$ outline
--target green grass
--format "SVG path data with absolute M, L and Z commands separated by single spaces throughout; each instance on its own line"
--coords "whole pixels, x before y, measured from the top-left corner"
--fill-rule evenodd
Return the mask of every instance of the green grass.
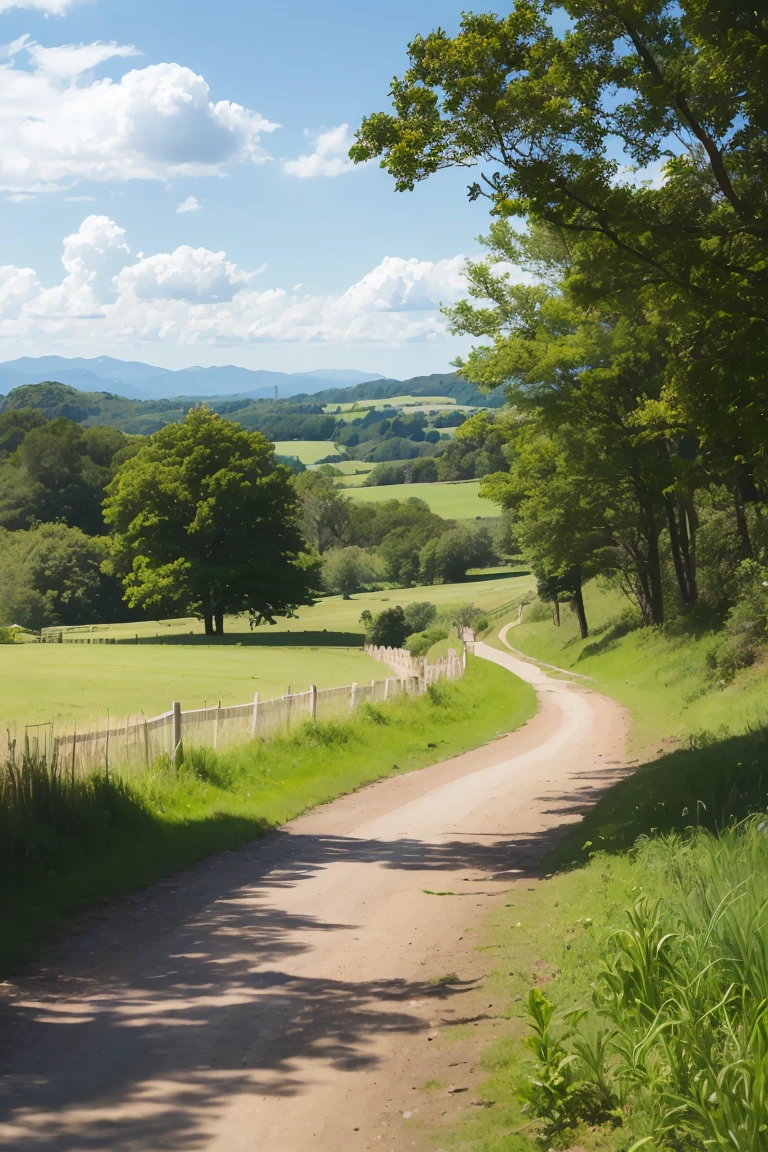
M 275 450 L 278 455 L 287 456 L 296 456 L 303 463 L 307 465 L 315 464 L 326 456 L 339 454 L 334 443 L 326 441 L 296 441 L 275 442 Z
M 603 591 L 593 582 L 586 589 L 585 602 L 592 635 L 585 641 L 580 641 L 575 616 L 567 605 L 562 612 L 562 624 L 558 630 L 550 620 L 527 625 L 524 610 L 522 626 L 510 629 L 507 638 L 510 645 L 538 659 L 593 677 L 599 690 L 617 699 L 628 708 L 634 721 L 630 746 L 636 752 L 677 743 L 704 733 L 736 734 L 761 723 L 766 719 L 768 692 L 768 669 L 758 665 L 741 673 L 730 685 L 721 686 L 710 678 L 705 659 L 712 637 L 673 633 L 660 629 L 639 629 L 626 633 L 620 618 L 628 603 L 617 593 Z
M 376 502 L 393 499 L 403 500 L 414 497 L 424 500 L 433 512 L 447 519 L 457 519 L 492 518 L 498 515 L 498 506 L 479 496 L 479 480 L 472 480 L 450 483 L 426 483 L 362 487 L 351 490 L 349 496 L 355 501 Z
M 545 1148 L 624 1152 L 639 1139 L 651 1150 L 698 1152 L 716 1148 L 747 1152 L 765 1147 L 768 1116 L 764 1085 L 768 1070 L 768 1032 L 764 999 L 768 976 L 768 928 L 765 917 L 764 877 L 768 864 L 764 818 L 757 817 L 717 838 L 706 832 L 647 841 L 635 853 L 613 857 L 600 855 L 578 871 L 561 874 L 531 890 L 515 889 L 487 927 L 498 966 L 483 987 L 490 999 L 508 1003 L 503 1039 L 486 1052 L 484 1063 L 490 1075 L 479 1095 L 487 1107 L 474 1111 L 450 1133 L 440 1132 L 441 1147 L 459 1152 L 531 1152 Z
M 455 398 L 440 396 L 423 396 L 404 395 L 383 399 L 359 400 L 338 405 L 330 404 L 325 406 L 326 413 L 336 414 L 336 409 L 340 408 L 340 417 L 351 419 L 364 414 L 366 410 L 372 409 L 382 411 L 399 407 L 411 409 L 430 408 L 444 408 L 448 409 L 457 407 Z
M 177 775 L 158 765 L 150 774 L 126 787 L 113 780 L 108 788 L 101 777 L 73 793 L 65 786 L 51 799 L 44 788 L 36 786 L 26 807 L 0 809 L 0 864 L 5 882 L 0 888 L 0 972 L 30 955 L 77 910 L 125 894 L 213 852 L 248 842 L 308 809 L 384 776 L 411 771 L 484 743 L 523 724 L 536 710 L 532 688 L 492 664 L 470 658 L 466 678 L 453 684 L 439 683 L 424 698 L 396 700 L 377 708 L 364 708 L 346 723 L 309 726 L 279 740 L 249 744 L 220 755 L 198 755 Z
M 123 716 L 142 712 L 149 717 L 167 711 L 175 699 L 185 708 L 201 707 L 206 703 L 238 704 L 250 701 L 256 691 L 265 699 L 284 694 L 289 684 L 294 692 L 305 691 L 311 682 L 320 687 L 331 687 L 383 677 L 382 665 L 357 650 L 325 648 L 274 648 L 198 645 L 113 645 L 27 644 L 0 647 L 0 723 L 22 725 L 57 719 L 94 720 L 109 714 Z
M 427 586 L 362 593 L 345 602 L 340 596 L 323 597 L 314 606 L 299 608 L 295 618 L 279 620 L 275 626 L 264 625 L 250 633 L 246 617 L 227 618 L 226 625 L 229 640 L 247 645 L 251 641 L 274 640 L 284 636 L 297 636 L 309 632 L 313 637 L 312 643 L 322 644 L 325 637 L 329 642 L 340 635 L 357 634 L 361 646 L 364 639 L 360 616 L 364 609 L 377 613 L 388 607 L 426 601 L 436 604 L 439 609 L 455 607 L 471 601 L 486 612 L 500 609 L 534 589 L 535 581 L 526 569 L 498 568 L 472 573 L 467 581 L 460 584 Z M 64 629 L 65 636 L 96 639 L 113 637 L 129 640 L 135 636 L 162 639 L 203 637 L 203 624 L 194 618 L 179 619 L 135 624 L 106 624 Z M 63 645 L 64 651 L 71 651 L 71 646 Z

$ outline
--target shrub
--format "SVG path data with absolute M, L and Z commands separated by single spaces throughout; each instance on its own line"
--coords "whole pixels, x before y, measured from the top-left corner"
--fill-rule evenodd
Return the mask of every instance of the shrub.
M 526 623 L 536 623 L 551 619 L 552 615 L 552 611 L 550 607 L 537 599 L 526 609 L 524 609 L 524 619 Z
M 366 639 L 369 644 L 386 647 L 400 648 L 403 644 L 408 633 L 408 629 L 403 608 L 399 605 L 385 610 L 369 621 L 367 628 Z
M 435 620 L 437 615 L 437 610 L 435 605 L 429 602 L 414 602 L 406 606 L 404 611 L 405 615 L 405 619 L 411 633 L 416 633 L 425 631 Z
M 408 636 L 405 642 L 405 646 L 414 658 L 419 658 L 426 655 L 432 646 L 442 640 L 447 639 L 449 633 L 446 629 L 439 626 L 435 626 L 421 632 Z

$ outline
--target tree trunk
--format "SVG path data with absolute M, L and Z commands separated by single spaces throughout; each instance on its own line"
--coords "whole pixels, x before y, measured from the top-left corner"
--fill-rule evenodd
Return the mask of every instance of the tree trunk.
M 672 496 L 665 496 L 665 504 L 672 555 L 678 586 L 683 607 L 686 611 L 692 607 L 691 590 L 689 584 L 688 573 L 684 559 L 681 537 L 685 528 L 684 518 L 681 512 L 679 521 Z
M 204 614 L 204 631 L 206 636 L 213 635 L 214 633 L 213 620 L 213 616 L 210 614 Z
M 560 604 L 558 595 L 555 591 L 553 598 L 553 621 L 556 627 L 560 627 Z
M 745 509 L 745 504 L 740 485 L 737 484 L 734 493 L 737 529 L 740 541 L 739 555 L 741 559 L 749 559 L 752 555 L 752 544 Z
M 215 632 L 216 635 L 223 635 L 224 631 L 224 613 L 217 609 L 214 614 Z
M 584 603 L 581 579 L 579 578 L 574 587 L 573 594 L 575 608 L 579 625 L 581 639 L 584 640 L 588 638 L 589 632 Z
M 648 551 L 647 562 L 649 598 L 653 624 L 659 625 L 664 622 L 664 607 L 658 535 L 653 520 L 649 518 L 650 530 L 648 536 Z
M 680 540 L 681 550 L 686 571 L 691 607 L 695 606 L 698 601 L 698 592 L 696 562 L 696 533 L 699 527 L 699 521 L 693 499 L 690 495 L 681 499 L 679 508 Z

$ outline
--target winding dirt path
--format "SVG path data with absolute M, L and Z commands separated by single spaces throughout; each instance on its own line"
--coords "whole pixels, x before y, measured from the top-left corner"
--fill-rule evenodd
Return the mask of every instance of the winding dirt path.
M 523 729 L 472 752 L 404 777 L 389 779 L 316 810 L 247 849 L 223 854 L 92 916 L 84 930 L 59 946 L 35 973 L 4 989 L 0 1005 L 0 1145 L 18 1152 L 142 1152 L 157 1149 L 215 1152 L 335 1152 L 412 1147 L 416 1135 L 401 1120 L 432 1039 L 444 1024 L 459 1021 L 484 970 L 470 933 L 514 884 L 528 879 L 545 850 L 620 772 L 628 721 L 618 705 L 594 693 L 554 679 L 527 663 L 478 643 L 477 654 L 505 666 L 537 687 L 541 710 Z M 466 976 L 458 985 L 438 986 L 429 981 L 455 970 Z M 442 891 L 462 898 L 437 899 Z

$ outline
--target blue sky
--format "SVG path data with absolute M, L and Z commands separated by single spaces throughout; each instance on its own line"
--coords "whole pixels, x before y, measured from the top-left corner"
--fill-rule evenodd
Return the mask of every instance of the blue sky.
M 487 207 L 467 203 L 467 174 L 444 173 L 409 194 L 396 194 L 391 179 L 375 166 L 346 170 L 344 124 L 354 129 L 364 114 L 386 106 L 390 77 L 404 70 L 406 45 L 415 33 L 457 26 L 460 10 L 432 0 L 392 0 L 384 6 L 340 0 L 324 5 L 304 0 L 265 3 L 259 0 L 0 0 L 0 86 L 0 170 L 3 248 L 0 263 L 0 360 L 24 354 L 118 355 L 173 367 L 221 363 L 295 371 L 321 367 L 357 367 L 401 377 L 445 369 L 462 344 L 446 335 L 436 305 L 461 295 L 461 258 L 477 251 L 475 237 L 488 226 Z

